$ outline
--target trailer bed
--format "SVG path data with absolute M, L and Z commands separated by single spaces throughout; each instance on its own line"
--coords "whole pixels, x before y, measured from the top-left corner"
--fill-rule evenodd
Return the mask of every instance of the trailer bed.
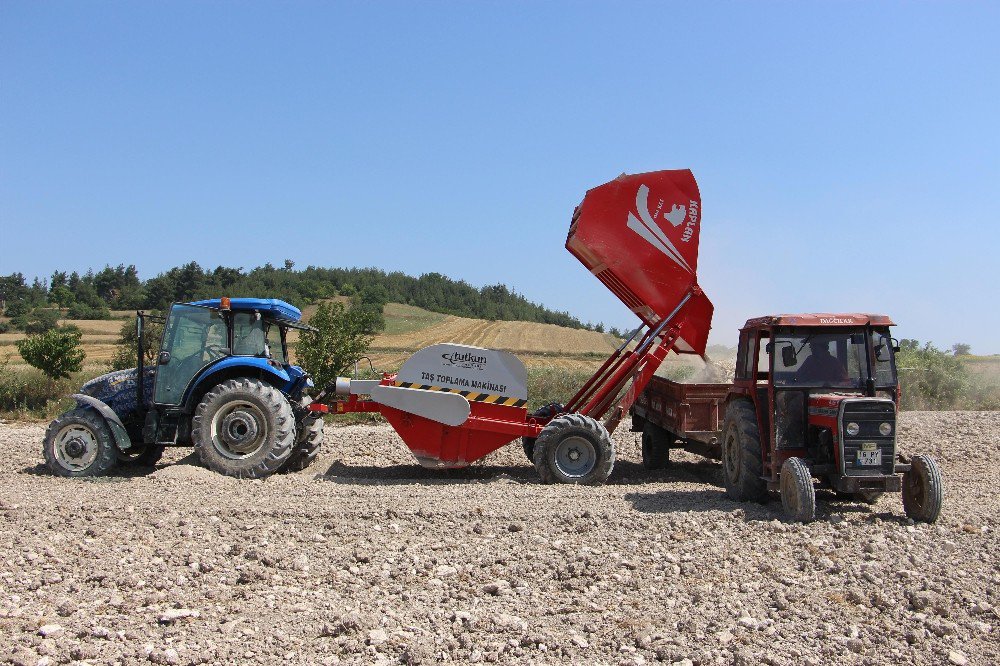
M 730 383 L 696 384 L 684 384 L 654 375 L 631 409 L 634 431 L 642 431 L 646 423 L 655 424 L 669 433 L 672 448 L 682 448 L 691 452 L 715 459 L 721 459 L 721 430 L 725 415 L 726 397 L 731 387 Z

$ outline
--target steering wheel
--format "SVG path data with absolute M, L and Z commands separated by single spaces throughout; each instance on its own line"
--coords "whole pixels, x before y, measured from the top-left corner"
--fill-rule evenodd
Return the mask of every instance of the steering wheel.
M 206 344 L 203 349 L 213 357 L 219 357 L 227 355 L 227 348 L 217 344 Z

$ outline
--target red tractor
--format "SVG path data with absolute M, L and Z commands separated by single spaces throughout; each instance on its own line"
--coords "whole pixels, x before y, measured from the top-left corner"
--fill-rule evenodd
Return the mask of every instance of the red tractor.
M 816 517 L 815 480 L 839 495 L 872 503 L 885 492 L 902 492 L 904 511 L 911 519 L 934 523 L 942 506 L 942 478 L 934 458 L 921 454 L 904 461 L 897 450 L 897 407 L 900 394 L 895 365 L 896 342 L 890 337 L 888 316 L 861 314 L 805 314 L 768 316 L 748 320 L 741 330 L 733 384 L 681 384 L 655 376 L 632 407 L 632 430 L 642 432 L 642 454 L 644 466 L 653 470 L 667 464 L 671 447 L 722 460 L 725 490 L 732 499 L 766 501 L 769 491 L 778 491 L 787 514 L 795 520 L 808 521 Z
M 943 496 L 941 473 L 933 457 L 916 455 L 906 462 L 899 459 L 897 448 L 897 412 L 900 393 L 894 355 L 899 348 L 888 332 L 893 323 L 887 316 L 863 314 L 808 314 L 769 316 L 748 320 L 740 333 L 735 380 L 728 397 L 721 441 L 723 473 L 727 493 L 737 500 L 764 500 L 769 491 L 778 490 L 786 512 L 797 521 L 813 520 L 816 511 L 814 478 L 837 493 L 872 502 L 885 492 L 902 492 L 905 513 L 914 520 L 933 522 L 940 512 Z

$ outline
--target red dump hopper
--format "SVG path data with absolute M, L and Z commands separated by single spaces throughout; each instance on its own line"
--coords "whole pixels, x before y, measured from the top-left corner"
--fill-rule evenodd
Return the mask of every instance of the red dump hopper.
M 680 336 L 673 348 L 679 353 L 704 354 L 714 307 L 697 286 L 697 265 L 701 218 L 701 197 L 691 170 L 666 170 L 633 175 L 625 175 L 588 191 L 575 213 L 565 245 L 600 281 L 651 328 L 671 315 L 689 292 L 691 296 L 670 323 L 680 326 Z

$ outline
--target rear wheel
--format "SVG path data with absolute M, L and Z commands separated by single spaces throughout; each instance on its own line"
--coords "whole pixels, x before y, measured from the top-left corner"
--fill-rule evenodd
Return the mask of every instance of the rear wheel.
M 318 455 L 324 436 L 324 422 L 321 416 L 304 408 L 312 401 L 308 398 L 304 398 L 298 411 L 296 422 L 296 434 L 294 450 L 282 467 L 281 471 L 291 472 L 302 471 L 312 464 Z
M 264 478 L 279 470 L 292 453 L 296 435 L 294 414 L 286 397 L 275 388 L 259 380 L 245 379 L 232 379 L 219 384 L 206 393 L 196 410 L 192 423 L 192 438 L 201 460 L 207 467 L 225 475 L 241 478 Z
M 548 483 L 555 482 L 592 485 L 602 483 L 607 480 L 614 466 L 615 450 L 609 434 L 604 426 L 593 418 L 577 414 L 565 414 L 554 419 L 542 430 L 534 445 L 533 462 L 543 482 Z
M 649 470 L 655 470 L 665 468 L 669 463 L 669 447 L 672 437 L 668 431 L 653 423 L 645 422 L 641 438 L 642 465 Z
M 793 457 L 786 460 L 782 467 L 780 478 L 780 494 L 783 507 L 787 516 L 793 520 L 800 522 L 808 522 L 814 520 L 816 512 L 815 489 L 810 471 L 802 459 Z
M 67 477 L 84 477 L 106 475 L 117 463 L 117 449 L 112 432 L 103 418 L 90 408 L 79 407 L 58 417 L 48 426 L 43 442 L 43 455 L 49 469 L 56 475 Z
M 727 496 L 738 501 L 748 501 L 765 502 L 768 497 L 766 482 L 762 478 L 762 465 L 760 437 L 756 416 L 752 403 L 741 400 L 730 403 L 727 408 L 723 431 L 722 454 L 723 477 Z
M 934 458 L 924 455 L 914 455 L 911 461 L 911 470 L 903 474 L 902 485 L 902 498 L 904 510 L 907 516 L 916 521 L 931 523 L 937 521 L 943 502 L 943 483 L 940 470 Z

